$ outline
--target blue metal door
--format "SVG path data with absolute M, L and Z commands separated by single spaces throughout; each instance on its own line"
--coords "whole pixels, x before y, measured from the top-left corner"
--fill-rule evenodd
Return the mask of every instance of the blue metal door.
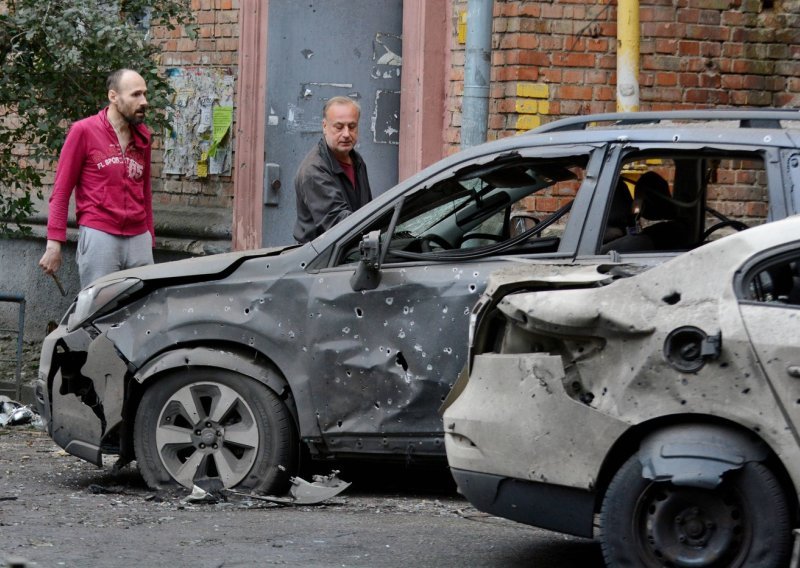
M 292 231 L 296 215 L 294 185 L 295 172 L 306 153 L 321 138 L 322 106 L 331 96 L 344 95 L 356 98 L 361 106 L 360 134 L 357 149 L 366 160 L 373 197 L 392 187 L 397 181 L 400 95 L 402 0 L 270 0 L 268 20 L 268 60 L 267 87 L 266 162 L 262 245 L 267 246 L 293 243 Z

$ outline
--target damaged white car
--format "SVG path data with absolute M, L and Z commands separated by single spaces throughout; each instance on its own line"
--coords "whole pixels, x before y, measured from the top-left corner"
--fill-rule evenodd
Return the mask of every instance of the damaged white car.
M 792 528 L 798 526 L 798 492 L 800 488 L 800 333 L 800 217 L 796 216 L 720 239 L 650 269 L 624 264 L 551 265 L 536 262 L 495 273 L 472 315 L 470 373 L 458 382 L 443 414 L 447 457 L 460 491 L 481 511 L 540 527 L 600 540 L 607 565 L 629 567 L 787 567 L 792 546 Z

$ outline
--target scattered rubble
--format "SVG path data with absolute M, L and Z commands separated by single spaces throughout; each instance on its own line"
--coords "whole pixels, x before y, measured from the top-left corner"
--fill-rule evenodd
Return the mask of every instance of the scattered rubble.
M 229 494 L 237 495 L 270 502 L 281 505 L 309 505 L 318 504 L 328 500 L 344 491 L 351 484 L 338 478 L 339 470 L 334 470 L 328 475 L 314 475 L 311 483 L 299 477 L 292 477 L 290 490 L 288 495 L 279 497 L 266 495 L 266 496 L 243 493 L 233 490 L 226 490 Z
M 30 425 L 42 429 L 43 423 L 39 414 L 30 407 L 15 401 L 4 395 L 0 395 L 0 427 Z
M 250 508 L 252 500 L 268 502 L 277 505 L 316 505 L 335 497 L 345 490 L 351 484 L 338 478 L 339 470 L 334 470 L 328 475 L 314 475 L 311 483 L 299 477 L 292 477 L 290 490 L 286 496 L 261 495 L 223 488 L 218 480 L 214 479 L 194 485 L 190 494 L 181 500 L 181 504 L 215 504 L 229 501 L 229 496 L 233 497 L 246 508 Z
M 533 528 L 494 518 L 483 522 L 464 522 L 470 507 L 439 474 L 431 470 L 398 472 L 372 463 L 356 468 L 346 463 L 340 475 L 352 484 L 345 492 L 316 505 L 286 506 L 228 493 L 218 503 L 181 503 L 189 493 L 183 486 L 155 491 L 147 487 L 134 464 L 112 471 L 113 456 L 101 468 L 63 452 L 44 432 L 28 427 L 0 428 L 0 568 L 16 562 L 15 566 L 106 566 L 110 568 L 166 564 L 173 566 L 345 566 L 355 567 L 395 565 L 414 566 L 527 565 L 531 562 L 552 567 L 601 565 L 583 561 L 590 553 L 599 559 L 599 550 L 559 535 L 550 552 L 566 558 L 548 562 L 547 550 L 537 557 L 526 533 L 536 534 Z M 313 473 L 329 473 L 336 465 L 326 463 L 322 469 L 302 473 L 304 478 L 313 484 Z M 418 548 L 426 553 L 410 561 L 404 551 Z M 520 552 L 518 563 L 502 552 L 503 547 Z

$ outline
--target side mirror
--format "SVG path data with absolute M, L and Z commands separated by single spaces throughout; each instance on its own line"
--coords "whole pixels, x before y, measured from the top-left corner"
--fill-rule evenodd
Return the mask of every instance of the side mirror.
M 380 270 L 380 231 L 374 230 L 363 236 L 359 244 L 360 260 L 356 269 L 350 281 L 353 291 L 370 290 L 375 289 L 380 282 L 381 275 Z

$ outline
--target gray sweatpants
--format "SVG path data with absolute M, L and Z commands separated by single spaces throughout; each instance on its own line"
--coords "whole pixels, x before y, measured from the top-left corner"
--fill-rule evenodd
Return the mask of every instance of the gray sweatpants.
M 113 235 L 85 226 L 80 225 L 76 259 L 78 265 L 81 287 L 85 287 L 97 278 L 116 271 L 145 265 L 153 264 L 152 243 L 152 235 L 148 232 L 130 237 L 125 237 Z

